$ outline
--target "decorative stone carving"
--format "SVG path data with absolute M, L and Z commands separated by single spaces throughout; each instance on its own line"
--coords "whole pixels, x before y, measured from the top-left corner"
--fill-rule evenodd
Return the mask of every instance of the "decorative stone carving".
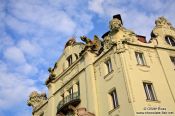
M 42 93 L 40 94 L 36 92 L 38 91 L 34 91 L 30 94 L 29 99 L 27 102 L 28 106 L 32 106 L 33 110 L 33 111 L 37 109 L 35 108 L 37 108 L 43 104 L 43 102 L 47 100 L 47 98 L 46 93 Z
M 86 42 L 85 43 L 85 46 L 83 50 L 81 51 L 80 56 L 87 50 L 88 50 L 98 55 L 103 51 L 103 45 L 102 41 L 97 37 L 99 36 L 94 35 L 94 40 L 92 40 L 86 37 L 87 36 L 82 36 L 80 37 L 82 41 Z
M 156 30 L 160 29 L 158 28 L 163 28 L 170 29 L 175 31 L 175 29 L 172 25 L 166 18 L 162 16 L 163 17 L 159 17 L 155 22 L 156 25 L 151 33 L 151 37 L 155 38 L 156 37 L 160 34 L 160 32 Z
M 104 39 L 104 49 L 110 49 L 113 45 L 117 45 L 118 52 L 122 52 L 126 49 L 123 49 L 124 47 L 123 43 L 124 44 L 126 42 L 132 43 L 136 40 L 137 40 L 136 34 L 132 31 L 127 29 L 124 27 L 123 26 L 123 25 L 120 19 L 114 17 L 109 23 L 109 26 L 110 30 L 107 34 Z
M 77 109 L 77 116 L 95 116 L 95 114 L 91 113 L 86 110 L 86 108 L 81 108 Z
M 109 23 L 110 32 L 109 35 L 113 35 L 114 34 L 120 30 L 124 32 L 126 34 L 130 36 L 134 35 L 135 37 L 135 33 L 134 32 L 123 27 L 121 20 L 120 20 L 117 18 L 113 18 Z
M 54 72 L 57 67 L 57 63 L 56 61 L 53 68 L 49 67 L 48 70 L 49 74 L 50 72 L 48 79 L 46 80 L 46 84 L 47 84 L 51 81 L 55 79 L 56 75 Z
M 85 36 L 80 36 L 80 39 L 85 42 L 86 46 L 91 47 L 89 46 L 93 46 L 93 44 L 92 40 L 88 38 Z
M 70 110 L 67 112 L 71 111 L 72 115 L 74 114 L 76 116 L 94 116 L 96 115 L 92 113 L 87 111 L 86 108 L 78 108 L 78 109 L 73 106 L 70 105 L 68 109 Z M 68 116 L 66 115 L 61 112 L 55 116 Z
M 117 45 L 116 44 L 113 40 L 112 42 L 111 36 L 108 35 L 104 40 L 104 49 L 110 49 L 113 45 Z
M 117 51 L 115 52 L 119 53 L 124 52 L 126 49 L 123 43 L 125 42 L 123 41 L 118 41 L 117 44 Z
M 165 26 L 172 27 L 172 25 L 166 18 L 162 16 L 163 17 L 159 17 L 155 22 L 156 26 L 159 26 L 157 27 L 161 26 Z
M 48 78 L 45 83 L 46 85 L 50 82 L 55 79 L 56 75 L 54 72 L 54 71 L 57 67 L 57 61 L 54 66 L 54 68 L 49 67 L 48 72 L 49 70 L 49 74 L 50 73 Z
M 67 46 L 71 46 L 75 44 L 76 42 L 75 38 L 71 38 L 66 42 L 65 47 L 66 48 Z
M 118 29 L 122 27 L 122 25 L 121 20 L 117 19 L 118 18 L 113 18 L 109 23 L 109 27 L 111 31 L 117 31 Z

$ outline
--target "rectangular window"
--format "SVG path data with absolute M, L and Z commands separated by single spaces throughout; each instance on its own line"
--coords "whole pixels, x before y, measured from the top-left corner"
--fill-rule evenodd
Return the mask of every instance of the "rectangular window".
M 44 116 L 44 112 L 43 112 L 38 116 Z
M 73 87 L 72 87 L 68 90 L 70 97 L 74 96 L 73 95 Z
M 109 73 L 112 72 L 112 64 L 110 59 L 109 59 L 105 62 L 107 69 L 108 74 Z
M 170 57 L 171 61 L 175 67 L 175 57 L 171 56 Z
M 111 102 L 112 102 L 112 109 L 114 109 L 119 106 L 118 101 L 116 90 L 115 89 L 109 93 Z
M 79 82 L 76 83 L 78 90 L 78 95 L 80 95 L 80 87 Z
M 158 99 L 156 99 L 155 91 L 154 91 L 152 83 L 143 83 L 144 88 L 147 99 L 148 100 L 154 101 Z
M 67 58 L 68 65 L 69 67 L 72 63 L 72 55 L 71 55 Z
M 64 99 L 64 93 L 61 95 L 62 99 L 63 101 Z
M 144 58 L 143 53 L 137 52 L 135 52 L 136 60 L 137 58 L 137 63 L 140 65 L 146 65 Z

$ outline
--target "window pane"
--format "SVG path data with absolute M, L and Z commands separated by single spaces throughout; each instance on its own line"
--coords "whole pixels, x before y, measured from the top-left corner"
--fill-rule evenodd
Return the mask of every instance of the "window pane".
M 71 55 L 67 58 L 68 65 L 69 67 L 72 63 L 72 55 Z
M 113 106 L 113 109 L 117 107 L 118 105 L 118 100 L 116 92 L 116 90 L 113 90 L 110 94 Z
M 149 94 L 147 86 L 144 82 L 144 88 L 146 95 L 147 99 L 149 99 L 149 95 L 148 92 Z
M 110 59 L 108 60 L 107 60 L 105 64 L 106 64 L 108 72 L 109 74 L 112 70 L 112 64 Z
M 165 40 L 169 45 L 174 46 L 175 46 L 175 39 L 171 36 L 167 36 L 166 35 Z
M 147 99 L 148 100 L 152 100 L 152 101 L 156 100 L 156 96 L 153 88 L 152 83 L 143 83 L 145 92 Z
M 150 100 L 155 100 L 155 98 L 153 90 L 152 85 L 149 84 L 148 87 L 149 92 L 150 96 Z
M 144 56 L 143 58 L 143 53 L 135 52 L 136 57 L 137 61 L 137 63 L 141 65 L 145 65 Z
M 175 67 L 175 57 L 170 56 L 171 61 L 174 65 Z

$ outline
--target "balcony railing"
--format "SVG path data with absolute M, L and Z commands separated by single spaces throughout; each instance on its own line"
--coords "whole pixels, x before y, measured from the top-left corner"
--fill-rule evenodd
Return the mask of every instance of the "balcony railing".
M 64 98 L 64 99 L 60 101 L 57 107 L 57 113 L 61 112 L 65 112 L 68 108 L 68 105 L 72 105 L 75 106 L 79 104 L 80 102 L 80 97 L 79 92 L 74 92 L 74 93 L 69 95 L 65 97 Z

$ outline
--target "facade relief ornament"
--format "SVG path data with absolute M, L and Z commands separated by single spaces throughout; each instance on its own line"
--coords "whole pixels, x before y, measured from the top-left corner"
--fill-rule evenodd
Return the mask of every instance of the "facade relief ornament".
M 155 26 L 156 25 L 151 33 L 151 37 L 155 38 L 156 37 L 162 34 L 163 33 L 161 33 L 158 31 L 156 31 L 160 28 L 163 28 L 170 29 L 175 31 L 175 29 L 172 25 L 166 18 L 162 16 L 163 17 L 159 17 L 155 22 Z
M 116 52 L 119 53 L 125 52 L 126 49 L 124 44 L 123 43 L 125 42 L 121 41 L 118 41 L 117 44 L 117 48 Z
M 121 18 L 118 14 L 118 16 L 119 18 L 113 17 L 113 19 L 109 22 L 109 26 L 110 30 L 111 31 L 107 32 L 106 36 L 104 38 L 104 43 L 105 49 L 109 49 L 110 48 L 114 45 L 117 45 L 119 49 L 118 51 L 121 51 L 125 50 L 123 48 L 124 45 L 122 45 L 126 42 L 132 43 L 136 41 L 137 39 L 136 34 L 132 31 L 128 29 L 127 29 L 124 27 L 123 26 Z
M 54 72 L 54 71 L 57 67 L 57 61 L 54 66 L 54 68 L 49 67 L 48 70 L 49 74 L 50 73 L 48 78 L 45 83 L 46 85 L 50 82 L 55 79 L 56 75 Z
M 78 108 L 78 109 L 74 107 L 70 106 L 69 109 L 72 109 L 73 112 L 69 114 L 72 116 L 72 115 L 77 116 L 95 116 L 95 114 L 87 111 L 86 108 Z M 63 114 L 64 113 L 60 113 L 55 116 L 68 116 Z
M 92 113 L 87 111 L 86 108 L 81 108 L 77 109 L 77 116 L 94 116 L 96 115 Z
M 105 37 L 104 42 L 104 49 L 109 49 L 114 45 L 116 45 L 116 42 L 113 41 L 111 37 L 113 36 L 109 36 L 109 35 Z
M 66 42 L 65 47 L 65 48 L 69 46 L 73 46 L 76 42 L 75 38 L 71 38 Z
M 42 93 L 40 94 L 36 91 L 34 91 L 30 94 L 29 99 L 27 102 L 28 106 L 32 106 L 33 110 L 34 111 L 44 103 L 45 100 L 46 102 L 47 98 L 46 93 Z
M 122 21 L 117 18 L 113 18 L 109 23 L 110 33 L 108 34 L 112 35 L 118 32 L 118 31 L 122 31 L 125 35 L 132 36 L 134 35 L 135 37 L 135 33 L 133 31 L 129 30 L 124 27 L 123 26 L 122 22 L 120 22 Z
M 172 25 L 166 18 L 162 16 L 163 17 L 160 17 L 155 21 L 156 27 L 168 27 L 173 28 Z
M 99 55 L 103 50 L 103 42 L 99 39 L 97 35 L 94 35 L 94 39 L 92 40 L 88 38 L 85 36 L 81 36 L 80 38 L 85 44 L 85 46 L 83 50 L 81 51 L 80 56 L 87 50 L 91 51 L 91 52 L 96 54 Z

